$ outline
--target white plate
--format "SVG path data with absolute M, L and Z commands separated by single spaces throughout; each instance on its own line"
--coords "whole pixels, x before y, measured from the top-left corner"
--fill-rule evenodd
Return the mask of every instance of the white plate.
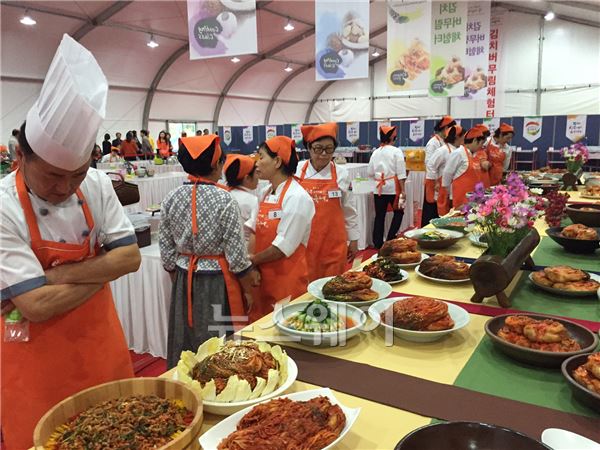
M 398 301 L 402 301 L 408 297 L 396 297 L 382 300 L 370 306 L 368 312 L 371 319 L 388 330 L 393 331 L 394 335 L 405 340 L 415 342 L 432 342 L 440 339 L 450 333 L 464 327 L 469 323 L 470 317 L 467 311 L 460 307 L 451 303 L 446 303 L 448 307 L 448 312 L 455 323 L 453 329 L 438 331 L 422 331 L 408 330 L 391 326 L 382 322 L 380 316 L 388 307 Z
M 421 253 L 421 260 L 418 262 L 413 263 L 401 264 L 395 263 L 398 265 L 402 268 L 413 268 L 419 265 L 423 261 L 429 257 L 430 256 L 425 253 Z M 374 261 L 379 258 L 378 254 L 374 254 L 370 259 L 370 260 Z M 387 258 L 385 257 L 381 256 L 383 257 L 381 258 Z
M 436 278 L 427 276 L 423 274 L 419 271 L 420 265 L 415 268 L 415 273 L 419 276 L 428 280 L 441 283 L 451 283 L 449 284 L 458 283 L 462 283 L 470 281 L 470 278 L 463 279 L 459 280 L 449 280 Z
M 554 428 L 550 428 L 543 431 L 541 438 L 542 442 L 554 450 L 600 450 L 600 444 L 577 434 L 566 430 Z
M 327 302 L 327 305 L 335 315 L 349 317 L 356 323 L 355 327 L 349 329 L 332 332 L 314 333 L 296 330 L 283 326 L 284 319 L 291 315 L 304 309 L 310 302 L 296 302 L 282 306 L 277 306 L 273 315 L 273 321 L 278 329 L 284 334 L 291 336 L 304 344 L 328 346 L 344 345 L 347 340 L 357 335 L 363 328 L 367 320 L 367 314 L 356 307 L 348 304 L 341 303 Z
M 298 373 L 298 368 L 295 362 L 288 356 L 288 375 L 286 380 L 281 386 L 270 393 L 255 399 L 237 402 L 219 402 L 204 400 L 203 398 L 203 410 L 208 413 L 223 416 L 228 416 L 246 408 L 283 394 L 296 380 Z M 176 370 L 173 373 L 172 379 L 177 380 L 178 378 Z
M 308 293 L 315 297 L 325 301 L 330 302 L 353 305 L 354 306 L 365 306 L 373 304 L 377 301 L 388 297 L 392 291 L 392 288 L 390 284 L 380 280 L 372 278 L 373 283 L 371 289 L 377 292 L 379 295 L 377 299 L 369 301 L 357 302 L 336 302 L 333 300 L 329 300 L 324 297 L 322 293 L 322 289 L 325 284 L 334 277 L 327 277 L 315 280 L 308 285 Z
M 288 398 L 295 401 L 306 401 L 319 396 L 324 396 L 328 398 L 332 404 L 339 405 L 346 417 L 346 423 L 338 438 L 333 442 L 321 450 L 328 450 L 332 448 L 343 439 L 355 422 L 360 412 L 360 408 L 353 409 L 340 404 L 332 392 L 329 388 L 322 388 L 307 391 L 299 392 L 283 396 L 280 398 Z M 235 431 L 238 423 L 244 416 L 251 411 L 252 407 L 249 407 L 225 419 L 217 424 L 199 438 L 200 444 L 204 450 L 216 450 L 221 441 Z
M 483 242 L 480 241 L 481 233 L 471 232 L 468 238 L 471 243 L 476 246 L 482 248 L 488 248 L 488 247 L 487 243 Z
M 535 282 L 533 278 L 533 271 L 529 275 L 529 279 L 535 287 L 549 292 L 559 296 L 577 297 L 588 296 L 593 296 L 595 293 L 595 291 L 571 291 L 553 288 L 553 287 L 543 285 Z M 595 281 L 600 282 L 600 276 L 593 273 L 589 273 L 590 279 Z
M 256 9 L 256 5 L 255 1 L 251 0 L 241 0 L 237 1 L 233 0 L 221 0 L 221 4 L 232 11 L 253 11 Z
M 441 228 L 437 228 L 433 229 L 429 228 L 423 228 L 407 231 L 404 234 L 405 237 L 412 239 L 420 240 L 422 234 L 429 232 L 436 231 L 444 234 L 448 236 L 448 238 L 461 238 L 465 236 L 465 234 L 457 231 Z M 427 240 L 433 242 L 438 242 L 431 240 Z

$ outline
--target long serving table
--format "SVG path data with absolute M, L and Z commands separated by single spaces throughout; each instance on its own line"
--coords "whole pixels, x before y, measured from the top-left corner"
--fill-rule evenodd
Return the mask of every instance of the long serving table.
M 494 299 L 486 299 L 482 305 L 470 303 L 473 291 L 472 284 L 440 284 L 420 278 L 410 269 L 408 281 L 394 286 L 392 296 L 423 295 L 457 303 L 469 311 L 470 321 L 467 326 L 437 342 L 417 344 L 394 338 L 392 345 L 387 344 L 382 329 L 366 331 L 339 347 L 309 347 L 290 341 L 275 328 L 270 314 L 239 333 L 246 338 L 260 339 L 285 345 L 299 367 L 298 380 L 292 386 L 290 393 L 324 386 L 331 387 L 340 401 L 347 406 L 362 408 L 359 418 L 337 449 L 374 449 L 393 448 L 403 436 L 433 420 L 469 420 L 493 423 L 519 430 L 539 440 L 543 428 L 556 427 L 573 431 L 596 441 L 600 440 L 600 414 L 572 399 L 570 390 L 559 369 L 545 369 L 518 363 L 496 350 L 484 333 L 484 326 L 489 317 L 507 312 L 498 306 Z M 514 310 L 529 311 L 573 318 L 595 330 L 600 329 L 600 310 L 597 299 L 567 299 L 553 296 L 532 287 L 527 278 L 529 272 L 522 270 L 508 288 Z M 543 236 L 533 255 L 535 263 L 542 266 L 565 263 L 600 273 L 599 255 L 570 256 L 542 232 L 547 226 L 540 220 L 536 226 Z M 483 250 L 463 239 L 454 246 L 441 252 L 469 260 L 479 257 Z M 206 413 L 202 433 L 224 418 Z M 305 294 L 297 300 L 311 300 L 310 295 Z
M 187 174 L 180 172 L 166 172 L 168 173 L 157 174 L 152 177 L 126 177 L 125 181 L 139 185 L 140 202 L 130 205 L 125 208 L 127 212 L 135 212 L 144 211 L 149 205 L 160 204 L 169 192 L 175 189 L 183 184 L 187 178 Z

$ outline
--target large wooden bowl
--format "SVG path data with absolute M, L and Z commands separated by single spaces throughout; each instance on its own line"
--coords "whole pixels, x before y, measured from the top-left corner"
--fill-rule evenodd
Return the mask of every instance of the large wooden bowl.
M 132 378 L 107 383 L 86 389 L 63 400 L 48 411 L 40 420 L 35 428 L 33 437 L 35 449 L 42 450 L 53 432 L 61 425 L 65 424 L 71 417 L 99 403 L 121 397 L 136 395 L 156 395 L 161 398 L 177 400 L 182 400 L 186 408 L 195 413 L 193 421 L 178 437 L 159 449 L 161 450 L 186 450 L 199 448 L 198 440 L 203 419 L 203 410 L 201 397 L 184 384 L 180 382 L 163 378 Z

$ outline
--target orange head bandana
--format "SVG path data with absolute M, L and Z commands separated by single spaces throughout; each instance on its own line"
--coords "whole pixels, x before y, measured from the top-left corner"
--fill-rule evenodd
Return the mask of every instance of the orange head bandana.
M 381 126 L 379 127 L 380 135 L 380 141 L 382 137 L 385 137 L 389 142 L 394 141 L 397 135 L 397 127 L 395 126 Z
M 479 126 L 477 125 L 467 131 L 465 135 L 465 140 L 467 140 L 479 138 L 484 136 L 484 134 L 483 129 Z
M 501 123 L 499 127 L 499 131 L 503 134 L 514 133 L 514 127 L 510 125 L 505 123 Z
M 215 148 L 210 167 L 215 168 L 218 160 L 219 160 L 222 154 L 222 150 L 220 146 L 220 139 L 217 135 L 211 134 L 213 135 L 194 136 L 181 138 L 181 142 L 186 148 L 192 159 L 197 159 L 202 153 L 210 148 L 213 143 Z
M 473 128 L 479 128 L 484 134 L 488 132 L 489 132 L 489 128 L 485 125 L 482 123 L 478 124 L 475 124 Z
M 437 124 L 436 129 L 438 130 L 442 130 L 443 128 L 448 126 L 454 122 L 454 120 L 451 116 L 445 115 L 447 116 L 443 116 Z
M 247 155 L 229 154 L 226 159 L 223 169 L 226 174 L 234 161 L 239 161 L 239 169 L 235 177 L 238 180 L 242 180 L 243 178 L 251 173 L 255 166 L 255 158 Z
M 457 137 L 461 136 L 463 132 L 463 128 L 459 125 L 453 125 L 453 126 L 446 128 L 444 135 L 445 135 L 445 138 L 448 138 L 452 130 L 455 130 L 455 136 Z
M 282 160 L 286 165 L 289 164 L 292 152 L 295 151 L 295 141 L 290 138 L 286 136 L 276 136 L 264 142 L 270 151 L 277 154 Z
M 305 143 L 311 143 L 321 138 L 326 137 L 330 137 L 337 142 L 338 127 L 336 123 L 331 122 L 319 125 L 302 125 L 301 130 Z

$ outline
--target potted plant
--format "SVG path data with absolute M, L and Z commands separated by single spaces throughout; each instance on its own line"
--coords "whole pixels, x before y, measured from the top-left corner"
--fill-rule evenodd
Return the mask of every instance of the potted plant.
M 584 164 L 588 161 L 589 157 L 589 151 L 583 142 L 583 138 L 569 147 L 563 150 L 563 156 L 565 160 L 566 164 L 566 168 L 569 173 L 576 174 L 580 171 Z

